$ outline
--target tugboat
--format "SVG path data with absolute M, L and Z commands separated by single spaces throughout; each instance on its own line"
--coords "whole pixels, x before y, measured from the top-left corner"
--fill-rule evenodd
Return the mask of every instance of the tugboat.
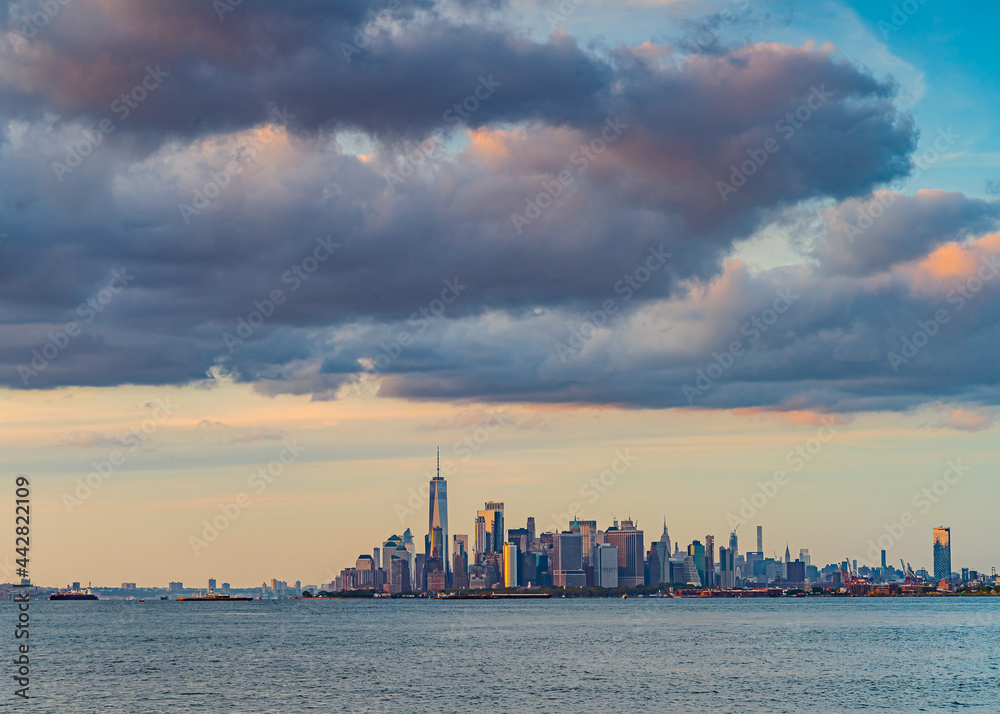
M 82 590 L 77 590 L 61 592 L 58 592 L 50 594 L 49 600 L 55 601 L 58 600 L 98 600 L 99 598 L 90 591 L 89 587 L 86 591 Z

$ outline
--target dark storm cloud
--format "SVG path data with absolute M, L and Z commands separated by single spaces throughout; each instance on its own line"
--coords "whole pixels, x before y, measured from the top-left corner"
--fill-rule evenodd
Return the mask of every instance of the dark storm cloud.
M 343 50 L 384 6 L 359 2 L 241 3 L 221 19 L 202 2 L 117 3 L 75 0 L 28 47 L 8 46 L 0 56 L 0 109 L 9 119 L 0 148 L 0 231 L 12 235 L 0 245 L 0 380 L 13 387 L 189 383 L 216 369 L 255 383 L 260 392 L 330 395 L 361 373 L 381 382 L 381 393 L 415 398 L 598 402 L 662 407 L 688 404 L 681 389 L 718 345 L 740 338 L 743 322 L 789 285 L 804 294 L 791 313 L 698 402 L 705 407 L 810 404 L 832 409 L 869 400 L 894 407 L 908 404 L 926 387 L 874 366 L 890 331 L 932 307 L 899 283 L 874 288 L 861 277 L 983 229 L 994 218 L 991 205 L 961 199 L 914 199 L 921 221 L 886 216 L 861 249 L 851 252 L 835 238 L 836 220 L 879 185 L 906 175 L 917 133 L 910 117 L 894 108 L 894 88 L 827 50 L 758 44 L 694 56 L 677 66 L 639 49 L 586 50 L 563 34 L 539 42 L 497 23 L 493 3 L 402 3 L 356 52 Z M 833 198 L 829 240 L 817 248 L 824 269 L 760 279 L 723 272 L 722 261 L 739 242 L 802 201 Z M 605 330 L 565 360 L 555 348 L 569 328 L 610 301 L 617 307 Z M 158 65 L 168 74 L 124 120 L 109 110 L 112 101 Z M 115 126 L 66 174 L 53 171 L 95 123 L 110 116 Z M 444 121 L 444 111 L 472 94 L 484 77 L 500 84 L 459 122 Z M 437 157 L 419 159 L 402 180 L 390 180 L 429 134 L 445 144 Z M 103 305 L 111 270 L 135 276 Z M 974 369 L 968 382 L 944 381 L 942 391 L 968 390 L 980 376 Z M 361 140 L 374 148 L 358 157 L 336 142 Z M 725 287 L 706 303 L 696 297 L 710 283 Z M 287 132 L 275 127 L 275 108 L 287 113 Z M 981 337 L 979 325 L 954 334 Z
M 378 393 L 415 399 L 473 399 L 478 401 L 581 402 L 655 408 L 675 407 L 837 411 L 906 410 L 931 401 L 961 400 L 991 405 L 1000 405 L 999 370 L 990 348 L 1000 337 L 1000 240 L 995 236 L 972 248 L 956 248 L 969 259 L 969 273 L 929 278 L 926 269 L 907 267 L 881 279 L 826 277 L 812 268 L 781 269 L 751 277 L 742 267 L 732 267 L 706 294 L 685 300 L 647 304 L 629 313 L 612 315 L 594 332 L 584 324 L 599 321 L 580 313 L 554 312 L 471 324 L 459 330 L 440 322 L 418 350 L 401 350 L 398 357 L 367 373 L 383 380 Z M 358 333 L 338 332 L 336 353 L 327 357 L 323 369 L 326 382 L 312 393 L 329 396 L 332 383 L 353 382 L 357 367 L 353 357 L 391 356 L 401 324 Z
M 341 2 L 242 3 L 219 19 L 209 2 L 106 3 L 95 0 L 75 0 L 24 48 L 15 45 L 4 52 L 0 86 L 3 110 L 8 116 L 37 116 L 44 111 L 57 111 L 64 118 L 100 119 L 122 115 L 130 103 L 118 101 L 142 80 L 150 68 L 167 75 L 160 88 L 149 94 L 121 126 L 120 132 L 142 132 L 147 140 L 243 129 L 268 119 L 274 103 L 296 114 L 300 130 L 352 127 L 377 135 L 419 135 L 441 125 L 444 112 L 472 92 L 482 76 L 494 75 L 507 89 L 476 116 L 476 123 L 534 118 L 556 121 L 592 117 L 596 95 L 606 88 L 611 75 L 606 63 L 581 51 L 573 40 L 562 37 L 541 44 L 491 24 L 466 24 L 459 18 L 437 16 L 430 3 L 397 1 L 390 12 L 382 3 Z

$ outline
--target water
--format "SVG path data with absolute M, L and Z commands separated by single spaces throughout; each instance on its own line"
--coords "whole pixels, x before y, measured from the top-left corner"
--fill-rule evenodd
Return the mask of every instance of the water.
M 31 702 L 13 698 L 12 661 L 8 657 L 0 706 L 43 712 L 444 712 L 495 711 L 499 712 L 654 711 L 689 712 L 1000 711 L 1000 598 L 795 599 L 723 601 L 652 599 L 609 600 L 561 599 L 531 602 L 438 602 L 422 600 L 287 601 L 231 603 L 123 602 L 34 602 L 31 607 Z M 6 602 L 0 608 L 9 625 L 4 653 L 14 655 L 14 605 Z

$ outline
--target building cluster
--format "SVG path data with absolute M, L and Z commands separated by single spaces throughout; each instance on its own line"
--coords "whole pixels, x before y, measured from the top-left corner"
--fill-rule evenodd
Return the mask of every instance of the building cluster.
M 432 479 L 428 534 L 424 537 L 423 552 L 419 552 L 410 531 L 389 537 L 371 553 L 359 556 L 354 566 L 342 570 L 334 581 L 317 586 L 274 579 L 252 588 L 236 588 L 209 578 L 207 589 L 187 587 L 181 582 L 170 582 L 167 588 L 138 587 L 135 582 L 122 582 L 119 588 L 99 588 L 102 598 L 177 597 L 215 592 L 266 599 L 295 598 L 339 591 L 371 591 L 383 593 L 438 592 L 445 590 L 478 590 L 496 588 L 577 587 L 628 588 L 668 585 L 683 594 L 698 588 L 713 588 L 712 596 L 736 596 L 820 587 L 858 595 L 952 591 L 965 588 L 1000 587 L 995 568 L 990 575 L 967 568 L 952 572 L 951 529 L 944 526 L 933 528 L 933 572 L 901 562 L 901 569 L 888 566 L 886 550 L 881 550 L 881 566 L 870 567 L 846 560 L 820 568 L 812 564 L 808 549 L 801 549 L 794 561 L 787 545 L 783 556 L 764 556 L 763 528 L 757 525 L 755 549 L 741 554 L 736 531 L 730 533 L 727 544 L 716 547 L 712 534 L 683 546 L 671 540 L 665 521 L 659 538 L 646 546 L 644 532 L 630 519 L 615 522 L 602 531 L 596 521 L 573 519 L 564 531 L 536 533 L 535 518 L 528 518 L 524 527 L 505 529 L 503 502 L 487 502 L 476 515 L 474 537 L 448 533 L 447 482 L 439 477 Z M 0 583 L 0 600 L 10 600 L 27 582 L 20 586 Z M 81 591 L 80 581 L 68 584 L 64 590 Z M 31 595 L 45 594 L 51 589 L 35 587 Z
M 399 594 L 413 592 L 435 593 L 447 590 L 475 590 L 495 588 L 574 587 L 628 588 L 665 585 L 710 588 L 776 587 L 801 590 L 815 586 L 840 587 L 853 583 L 931 582 L 931 575 L 922 569 L 915 572 L 906 564 L 901 571 L 888 566 L 884 549 L 880 568 L 859 567 L 856 560 L 818 567 L 812 564 L 808 549 L 801 549 L 794 561 L 787 543 L 783 557 L 764 555 L 763 528 L 757 525 L 755 549 L 741 554 L 736 530 L 717 548 L 712 534 L 685 546 L 671 540 L 665 520 L 659 538 L 646 546 L 645 533 L 629 518 L 601 530 L 596 521 L 573 519 L 564 531 L 536 532 L 535 518 L 528 518 L 524 527 L 505 529 L 503 502 L 489 501 L 476 513 L 473 535 L 449 533 L 446 480 L 439 474 L 430 481 L 428 531 L 422 544 L 416 543 L 410 529 L 388 538 L 370 554 L 361 554 L 353 567 L 344 568 L 335 580 L 319 587 L 331 592 L 367 590 Z M 944 580 L 946 584 L 972 583 L 985 580 L 982 575 L 964 568 L 961 574 L 951 573 L 950 528 L 934 528 L 934 582 Z
M 273 578 L 270 582 L 263 582 L 259 587 L 245 588 L 235 588 L 228 582 L 224 582 L 219 586 L 217 579 L 211 577 L 207 582 L 207 589 L 199 587 L 185 587 L 183 582 L 169 582 L 166 592 L 178 595 L 187 595 L 213 593 L 232 595 L 250 595 L 258 598 L 269 599 L 295 598 L 300 597 L 307 591 L 314 595 L 320 589 L 315 585 L 307 585 L 303 586 L 301 580 L 291 583 Z M 120 593 L 109 589 L 104 590 L 109 593 L 127 595 L 132 591 L 137 592 L 141 591 L 148 592 L 159 589 L 143 588 L 136 588 L 136 583 L 121 583 Z

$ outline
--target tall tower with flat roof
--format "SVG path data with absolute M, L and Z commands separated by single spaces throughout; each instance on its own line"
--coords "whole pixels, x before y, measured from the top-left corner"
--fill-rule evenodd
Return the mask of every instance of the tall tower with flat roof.
M 934 579 L 937 581 L 943 579 L 950 581 L 952 571 L 950 541 L 950 527 L 942 527 L 933 528 L 933 549 Z

